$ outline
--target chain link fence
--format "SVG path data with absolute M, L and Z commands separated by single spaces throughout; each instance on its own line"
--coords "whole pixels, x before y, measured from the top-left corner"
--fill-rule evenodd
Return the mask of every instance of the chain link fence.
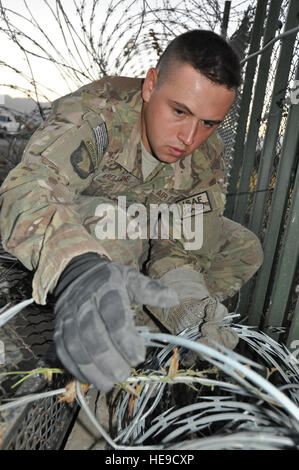
M 298 282 L 296 275 L 297 252 L 296 231 L 298 239 L 298 230 L 292 222 L 297 195 L 297 191 L 294 186 L 297 178 L 298 158 L 298 135 L 296 121 L 298 110 L 298 104 L 292 103 L 292 94 L 298 75 L 298 3 L 284 0 L 277 2 L 258 1 L 257 8 L 265 15 L 257 14 L 254 25 L 255 31 L 252 41 L 255 41 L 255 50 L 264 48 L 267 44 L 272 43 L 261 54 L 247 61 L 241 94 L 242 96 L 233 147 L 233 170 L 230 182 L 226 215 L 245 225 L 259 236 L 263 244 L 265 255 L 264 263 L 256 277 L 241 292 L 240 312 L 249 319 L 250 323 L 264 328 L 276 338 L 280 335 L 271 328 L 284 327 L 284 334 L 279 338 L 289 342 L 297 338 L 299 333 L 290 327 L 296 306 L 297 298 L 296 286 Z M 293 246 L 285 245 L 290 233 L 294 239 Z M 286 264 L 286 250 L 290 251 L 288 268 Z M 280 301 L 274 293 L 281 289 Z M 293 30 L 292 35 L 284 34 Z M 281 39 L 274 42 L 275 37 Z M 288 335 L 291 328 L 292 334 Z

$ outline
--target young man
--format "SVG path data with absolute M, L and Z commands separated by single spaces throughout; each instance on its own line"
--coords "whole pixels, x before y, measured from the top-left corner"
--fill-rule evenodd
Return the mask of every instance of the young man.
M 230 326 L 220 324 L 228 312 L 221 301 L 237 292 L 256 271 L 262 262 L 261 246 L 255 236 L 243 227 L 223 217 L 226 184 L 223 146 L 215 131 L 232 105 L 240 79 L 239 63 L 235 54 L 224 40 L 212 32 L 196 30 L 183 34 L 171 42 L 156 67 L 149 70 L 144 80 L 118 77 L 106 77 L 54 102 L 51 115 L 34 134 L 26 148 L 22 162 L 10 173 L 1 188 L 1 234 L 4 248 L 18 257 L 28 269 L 34 269 L 33 296 L 36 302 L 45 304 L 48 292 L 55 292 L 56 327 L 54 337 L 58 355 L 67 369 L 83 382 L 91 383 L 100 390 L 106 391 L 129 376 L 130 369 L 144 360 L 145 348 L 132 320 L 131 303 L 144 304 L 169 331 L 176 334 L 189 326 L 201 326 L 202 341 L 211 345 L 213 339 L 233 349 L 239 340 Z M 152 223 L 152 210 L 161 205 L 178 211 L 170 211 L 166 230 L 162 215 Z M 135 213 L 141 214 L 137 225 Z

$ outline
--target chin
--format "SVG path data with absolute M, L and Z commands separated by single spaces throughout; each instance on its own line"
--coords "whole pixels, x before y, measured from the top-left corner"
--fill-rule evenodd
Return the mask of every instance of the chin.
M 164 163 L 174 163 L 183 157 L 177 157 L 170 155 L 162 155 L 154 154 L 156 158 L 160 161 Z
M 173 157 L 157 157 L 158 160 L 163 163 L 173 163 L 177 160 L 172 158 Z
M 184 156 L 177 157 L 173 156 L 167 156 L 163 161 L 166 163 L 174 163 L 184 158 Z

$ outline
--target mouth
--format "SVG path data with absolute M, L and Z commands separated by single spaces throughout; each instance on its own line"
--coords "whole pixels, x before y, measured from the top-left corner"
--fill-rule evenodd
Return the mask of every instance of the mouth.
M 169 146 L 169 150 L 172 155 L 172 156 L 177 157 L 179 157 L 183 156 L 184 152 L 184 150 L 180 149 L 175 147 Z

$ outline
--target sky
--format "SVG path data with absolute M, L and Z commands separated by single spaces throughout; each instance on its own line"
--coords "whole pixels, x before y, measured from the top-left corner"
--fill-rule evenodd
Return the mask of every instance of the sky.
M 47 56 L 38 46 L 45 47 L 56 58 L 62 63 L 66 63 L 75 69 L 86 68 L 88 77 L 75 78 L 73 72 L 66 76 L 65 71 L 63 76 L 57 68 L 48 60 L 30 56 L 30 66 L 23 51 L 0 31 L 1 48 L 0 55 L 0 64 L 6 63 L 27 75 L 28 80 L 24 80 L 20 74 L 4 65 L 0 66 L 0 95 L 8 94 L 13 97 L 27 97 L 24 93 L 10 87 L 10 85 L 26 89 L 33 88 L 30 84 L 32 72 L 37 83 L 41 101 L 50 101 L 69 92 L 98 77 L 99 69 L 94 67 L 80 42 L 80 36 L 82 32 L 78 14 L 75 8 L 75 1 L 79 4 L 79 0 L 63 0 L 62 4 L 66 11 L 73 29 L 71 35 L 65 22 L 62 33 L 54 16 L 47 4 L 54 8 L 55 0 L 2 0 L 3 6 L 14 11 L 8 14 L 20 31 L 36 42 L 34 45 L 30 39 L 21 38 L 20 42 L 23 47 L 33 51 L 39 55 Z M 114 49 L 106 57 L 106 61 L 115 61 L 117 50 L 125 46 L 125 36 L 128 23 L 122 23 L 126 16 L 125 7 L 132 2 L 126 1 L 122 2 L 115 0 L 115 4 L 119 6 L 112 13 L 106 25 L 106 41 L 115 41 Z M 110 0 L 100 0 L 100 7 L 95 18 L 95 23 L 97 27 L 96 36 L 99 32 L 98 25 L 102 25 L 107 13 Z M 136 29 L 136 17 L 145 0 L 137 0 L 129 12 Z M 86 0 L 87 7 L 85 19 L 90 17 L 92 0 Z M 232 6 L 242 3 L 243 10 L 250 1 L 232 0 Z M 179 7 L 184 2 L 177 0 L 170 0 L 171 5 Z M 121 24 L 117 34 L 113 33 L 113 29 L 117 23 Z M 159 0 L 151 0 L 150 6 L 159 5 Z M 77 59 L 70 60 L 69 49 Z M 141 56 L 149 60 L 144 50 Z M 35 27 L 27 20 L 36 21 Z M 2 20 L 0 26 L 6 27 Z M 135 68 L 142 67 L 139 62 Z M 63 34 L 67 39 L 66 45 Z M 109 38 L 109 26 L 111 32 Z M 157 60 L 153 56 L 152 60 Z
M 25 2 L 22 0 L 2 0 L 2 5 L 13 10 L 18 14 L 11 15 L 14 24 L 24 33 L 35 40 L 36 42 L 49 50 L 53 50 L 53 48 L 45 37 L 44 32 L 56 47 L 61 50 L 63 56 L 67 57 L 67 54 L 61 32 L 53 15 L 42 0 L 28 0 Z M 51 99 L 62 95 L 69 92 L 73 88 L 71 82 L 68 86 L 63 79 L 62 81 L 61 75 L 55 66 L 47 60 L 36 57 L 30 56 L 30 64 L 36 81 L 40 84 L 44 85 L 43 90 L 45 95 Z M 0 32 L 1 44 L 0 61 L 10 65 L 26 74 L 31 79 L 31 70 L 25 55 L 16 44 L 4 34 Z M 16 85 L 28 89 L 28 81 L 23 79 L 20 75 L 8 67 L 0 66 L 0 95 L 7 94 L 11 96 L 26 96 L 17 90 L 2 86 L 3 84 Z M 74 9 L 72 0 L 64 0 L 63 5 L 66 5 L 69 18 L 77 30 L 78 27 L 78 15 Z M 22 39 L 21 44 L 41 55 L 46 57 L 46 54 L 28 40 Z M 29 8 L 38 26 L 33 27 L 30 22 L 17 15 L 22 15 L 29 19 L 30 17 L 26 4 Z M 109 0 L 101 0 L 101 4 L 105 4 L 105 9 Z M 50 5 L 54 5 L 53 0 L 49 0 Z M 58 55 L 53 54 L 55 58 Z

